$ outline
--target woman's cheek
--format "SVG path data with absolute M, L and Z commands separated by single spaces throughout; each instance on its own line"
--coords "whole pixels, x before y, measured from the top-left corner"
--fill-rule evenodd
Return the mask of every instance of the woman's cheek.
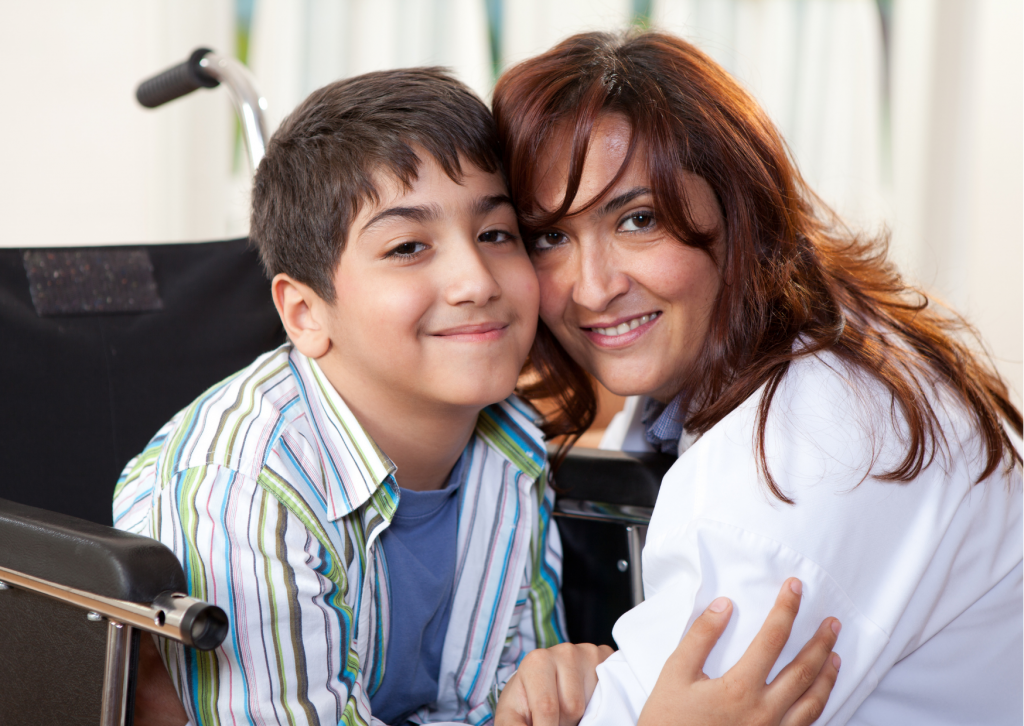
M 539 289 L 539 297 L 540 317 L 549 328 L 553 328 L 562 317 L 571 297 L 572 280 L 567 278 L 563 269 L 550 264 L 535 265 Z

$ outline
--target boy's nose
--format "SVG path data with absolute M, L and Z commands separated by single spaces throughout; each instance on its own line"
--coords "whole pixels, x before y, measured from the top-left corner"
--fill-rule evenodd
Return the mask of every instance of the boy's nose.
M 449 282 L 446 289 L 446 301 L 453 306 L 468 303 L 478 306 L 486 305 L 490 301 L 500 296 L 502 290 L 475 242 L 468 244 L 459 244 L 448 261 L 449 269 Z

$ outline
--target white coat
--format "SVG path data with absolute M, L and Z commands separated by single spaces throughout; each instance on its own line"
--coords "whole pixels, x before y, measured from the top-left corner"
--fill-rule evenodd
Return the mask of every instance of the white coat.
M 843 659 L 838 679 L 819 724 L 1021 724 L 1024 680 L 1022 622 L 1022 484 L 1020 467 L 1001 467 L 983 483 L 973 484 L 982 469 L 980 440 L 963 410 L 944 393 L 932 397 L 949 448 L 909 484 L 880 481 L 867 474 L 889 471 L 903 458 L 902 418 L 891 413 L 889 396 L 876 381 L 849 371 L 829 353 L 793 363 L 772 404 L 766 438 L 769 467 L 779 485 L 796 503 L 790 506 L 773 497 L 759 476 L 753 447 L 759 391 L 694 442 L 684 435 L 679 459 L 664 478 L 642 556 L 646 601 L 620 618 L 613 633 L 620 650 L 598 668 L 599 682 L 581 726 L 635 723 L 665 661 L 692 622 L 716 596 L 726 595 L 735 603 L 731 623 L 706 664 L 705 673 L 717 678 L 736 662 L 755 636 L 786 577 L 799 576 L 804 586 L 801 609 L 789 641 L 770 677 L 791 660 L 826 616 L 837 616 L 844 625 L 835 649 Z M 639 402 L 634 398 L 606 433 L 605 448 L 644 449 Z

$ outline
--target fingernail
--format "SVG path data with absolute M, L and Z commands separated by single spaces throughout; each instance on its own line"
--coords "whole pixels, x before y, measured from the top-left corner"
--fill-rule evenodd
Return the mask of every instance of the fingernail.
M 793 578 L 790 582 L 790 587 L 793 592 L 798 595 L 802 595 L 802 584 L 799 579 Z
M 838 636 L 842 628 L 842 624 L 837 620 L 833 620 L 831 627 L 832 630 L 835 635 Z
M 837 671 L 841 668 L 841 659 L 839 655 L 833 652 L 832 657 L 832 661 L 834 666 Z
M 723 612 L 728 606 L 730 601 L 725 597 L 718 597 L 707 607 L 711 611 L 717 613 Z

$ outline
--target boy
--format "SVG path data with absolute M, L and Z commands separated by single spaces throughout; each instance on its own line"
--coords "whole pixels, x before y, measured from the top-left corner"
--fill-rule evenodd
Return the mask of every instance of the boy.
M 493 124 L 487 108 L 466 88 L 435 68 L 371 73 L 320 88 L 295 110 L 273 137 L 255 178 L 251 236 L 258 247 L 289 342 L 211 389 L 171 420 L 127 467 L 114 492 L 114 526 L 160 539 L 182 560 L 192 595 L 220 605 L 230 617 L 230 635 L 216 652 L 202 653 L 162 641 L 162 656 L 192 723 L 342 723 L 456 721 L 480 723 L 491 718 L 498 693 L 527 651 L 565 640 L 560 598 L 560 545 L 551 516 L 544 444 L 531 410 L 510 396 L 534 337 L 538 306 L 537 284 L 500 171 Z

